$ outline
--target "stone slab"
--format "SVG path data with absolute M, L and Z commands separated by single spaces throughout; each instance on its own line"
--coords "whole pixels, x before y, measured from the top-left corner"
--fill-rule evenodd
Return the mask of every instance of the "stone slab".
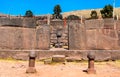
M 65 62 L 65 55 L 53 55 L 52 58 L 52 62 Z

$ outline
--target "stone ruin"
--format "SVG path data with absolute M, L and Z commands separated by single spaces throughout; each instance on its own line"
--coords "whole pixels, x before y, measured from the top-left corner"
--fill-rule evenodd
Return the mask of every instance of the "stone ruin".
M 5 49 L 22 50 L 26 49 L 28 50 L 33 49 L 44 50 L 48 50 L 54 47 L 61 47 L 70 50 L 94 50 L 98 49 L 102 50 L 111 49 L 116 49 L 116 50 L 120 49 L 120 27 L 119 29 L 120 22 L 119 20 L 107 19 L 100 19 L 86 20 L 82 23 L 81 24 L 81 20 L 65 20 L 67 21 L 61 20 L 53 20 L 49 21 L 49 24 L 47 23 L 48 21 L 46 20 L 40 20 L 35 18 L 27 18 L 21 17 L 23 18 L 18 17 L 14 18 L 2 17 L 0 17 L 0 37 L 1 35 L 0 42 L 0 49 Z M 58 34 L 59 33 L 61 34 Z

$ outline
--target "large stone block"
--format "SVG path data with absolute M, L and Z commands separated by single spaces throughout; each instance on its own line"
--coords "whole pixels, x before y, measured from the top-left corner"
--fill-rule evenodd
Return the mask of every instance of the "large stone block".
M 0 27 L 0 37 L 1 35 L 0 42 L 0 49 L 34 49 L 35 47 L 35 37 L 36 39 L 35 34 L 35 29 L 30 28 L 26 28 L 14 27 Z
M 111 51 L 111 59 L 114 60 L 120 60 L 120 50 L 113 50 L 115 51 Z
M 41 25 L 43 26 L 38 26 L 36 32 L 36 48 L 39 49 L 48 50 L 50 47 L 50 30 L 48 25 Z
M 84 26 L 84 24 L 74 23 L 70 23 L 69 26 L 69 49 L 71 50 L 75 50 L 86 49 L 86 34 Z
M 52 61 L 55 62 L 65 62 L 65 55 L 53 55 L 52 57 Z

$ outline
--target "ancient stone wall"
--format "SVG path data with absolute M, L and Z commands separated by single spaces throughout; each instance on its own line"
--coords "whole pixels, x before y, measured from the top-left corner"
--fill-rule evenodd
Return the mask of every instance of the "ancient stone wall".
M 22 26 L 24 27 L 35 28 L 36 26 L 36 22 L 35 18 L 23 18 L 22 21 L 23 19 Z
M 0 38 L 1 36 L 0 41 L 0 49 L 14 49 L 18 50 L 25 49 L 29 50 L 30 49 L 49 49 L 49 28 L 47 25 L 45 28 L 45 26 L 41 28 L 29 28 L 13 27 L 0 27 Z
M 0 38 L 1 36 L 0 41 L 0 49 L 34 49 L 34 43 L 33 43 L 35 40 L 35 29 L 22 28 L 10 27 L 0 27 Z
M 57 20 L 58 19 L 52 20 L 51 19 L 50 23 L 49 27 L 50 25 L 50 44 L 52 48 L 57 42 L 58 41 L 64 46 L 68 46 L 68 24 L 71 23 L 80 23 L 80 20 L 65 20 L 67 21 L 63 20 L 58 20 L 60 19 Z M 41 26 L 42 25 L 47 24 L 47 21 L 45 20 L 40 21 L 42 20 L 38 20 L 37 23 L 37 25 Z M 62 34 L 60 38 L 58 39 L 57 40 L 57 35 L 56 35 L 58 30 L 60 30 Z
M 77 49 L 75 50 L 84 49 L 90 49 L 88 50 L 95 49 L 120 49 L 120 45 L 118 44 L 119 42 L 119 28 L 118 26 L 120 25 L 119 23 L 120 21 L 114 21 L 111 19 L 106 19 L 104 20 L 89 20 L 85 21 L 85 23 L 84 24 L 76 23 L 70 23 L 69 32 L 69 47 L 70 51 L 72 48 L 72 50 Z M 83 45 L 86 47 L 81 47 L 81 45 Z M 81 42 L 81 38 L 85 40 L 83 40 Z M 83 27 L 81 26 L 82 24 L 83 26 Z
M 95 53 L 95 61 L 105 61 L 114 60 L 112 61 L 116 60 L 120 60 L 120 51 L 118 50 L 64 50 L 66 51 L 62 50 L 63 51 L 59 50 L 60 51 L 56 50 L 58 51 L 43 50 L 31 50 L 31 51 L 35 51 L 37 55 L 37 59 L 36 57 L 37 60 L 42 60 L 50 58 L 54 55 L 64 55 L 67 57 L 65 58 L 70 58 L 75 59 L 80 61 L 81 60 L 88 60 L 87 55 L 90 51 L 91 52 Z M 29 59 L 28 55 L 30 51 L 30 50 L 0 50 L 0 58 L 5 59 L 12 59 L 23 60 L 27 60 Z
M 55 20 L 53 21 L 51 21 L 50 28 L 50 35 L 51 45 L 54 46 L 57 42 L 58 41 L 64 46 L 68 46 L 68 29 L 66 25 L 64 25 L 64 21 L 60 20 L 57 21 Z M 61 31 L 61 36 L 58 40 L 57 37 L 57 32 L 58 30 Z
M 0 17 L 0 26 L 22 26 L 22 22 L 23 22 L 21 18 L 14 18 L 4 17 Z
M 36 27 L 36 22 L 35 18 L 29 18 L 23 17 L 25 18 L 19 17 L 0 17 L 0 26 L 4 26 L 17 27 L 33 27 L 31 28 Z
M 75 50 L 86 49 L 86 34 L 84 24 L 74 23 L 70 23 L 69 26 L 69 49 L 71 50 Z
M 50 27 L 47 25 L 40 25 L 42 26 L 38 26 L 36 29 L 36 49 L 49 50 L 50 48 Z
M 71 50 L 75 50 L 88 49 L 90 50 L 93 49 L 120 49 L 120 22 L 119 20 L 113 21 L 112 19 L 96 20 L 87 20 L 83 23 L 80 23 L 80 20 L 75 20 L 73 21 L 69 20 L 65 21 L 59 20 L 52 20 L 50 21 L 50 25 L 44 25 L 47 24 L 47 21 L 37 21 L 33 18 L 19 18 L 21 17 L 16 18 L 12 18 L 0 17 L 0 49 L 50 49 L 50 44 L 53 45 L 55 45 L 57 41 L 61 41 L 59 42 L 64 46 L 69 46 L 70 51 Z M 58 30 L 61 30 L 62 34 L 60 38 L 61 39 L 57 39 L 57 35 L 56 35 Z M 37 26 L 37 27 L 34 26 L 38 25 Z M 14 27 L 15 26 L 17 27 Z

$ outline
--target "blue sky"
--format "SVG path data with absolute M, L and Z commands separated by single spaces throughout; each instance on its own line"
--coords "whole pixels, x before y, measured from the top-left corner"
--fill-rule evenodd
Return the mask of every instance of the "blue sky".
M 79 10 L 90 9 L 103 8 L 106 4 L 110 4 L 113 5 L 113 0 L 1 0 L 0 9 L 0 13 L 15 15 L 24 15 L 26 10 L 31 10 L 34 14 L 35 15 L 48 14 L 48 13 L 52 14 L 53 13 L 53 9 L 55 5 L 60 4 L 62 11 L 63 12 L 67 12 L 75 10 Z M 116 7 L 120 7 L 120 0 L 116 0 Z

